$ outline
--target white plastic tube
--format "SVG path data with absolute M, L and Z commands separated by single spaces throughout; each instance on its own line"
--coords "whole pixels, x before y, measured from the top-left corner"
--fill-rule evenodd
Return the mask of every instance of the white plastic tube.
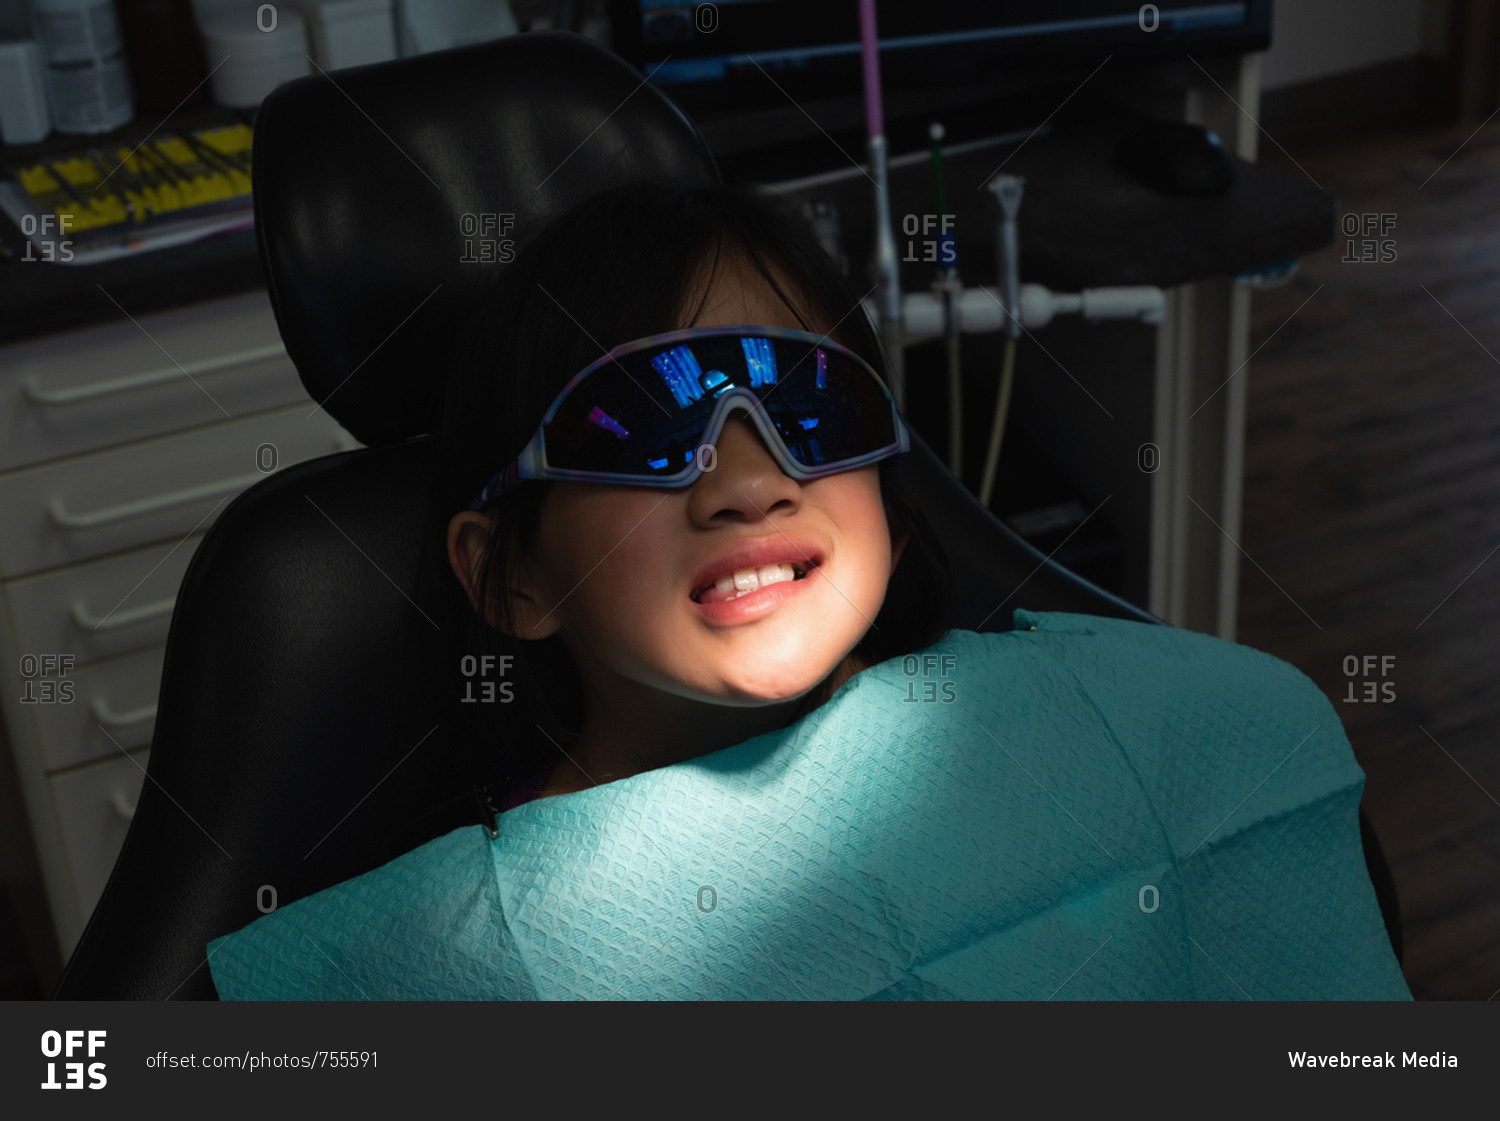
M 1059 314 L 1078 314 L 1087 319 L 1133 319 L 1150 324 L 1160 324 L 1165 314 L 1165 293 L 1159 288 L 1148 286 L 1127 286 L 1084 290 L 1080 293 L 1055 293 L 1041 285 L 1025 284 L 1020 287 L 1019 305 L 1021 325 L 1028 330 L 1043 327 Z M 962 333 L 989 333 L 1004 330 L 1007 320 L 1000 292 L 992 287 L 966 287 L 956 302 L 959 328 Z M 944 309 L 941 295 L 917 291 L 903 296 L 903 321 L 907 343 L 944 334 Z M 879 307 L 867 300 L 872 320 L 879 323 Z

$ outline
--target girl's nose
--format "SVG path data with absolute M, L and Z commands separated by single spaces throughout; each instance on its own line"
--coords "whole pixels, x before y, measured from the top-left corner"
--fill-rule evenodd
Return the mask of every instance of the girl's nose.
M 728 418 L 716 444 L 719 460 L 715 470 L 724 468 L 727 457 L 735 466 L 772 469 L 781 474 L 781 469 L 761 435 L 744 412 L 736 412 Z
M 737 413 L 727 421 L 717 441 L 712 470 L 705 470 L 693 487 L 689 502 L 695 518 L 710 520 L 722 513 L 733 514 L 749 520 L 758 520 L 774 506 L 787 502 L 795 504 L 800 501 L 801 488 L 798 482 L 785 474 L 753 425 L 743 413 Z

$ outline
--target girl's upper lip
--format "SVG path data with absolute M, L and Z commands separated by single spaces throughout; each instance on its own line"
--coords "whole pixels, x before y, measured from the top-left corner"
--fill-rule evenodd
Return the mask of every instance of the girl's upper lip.
M 777 532 L 741 539 L 715 553 L 697 569 L 690 583 L 688 594 L 690 598 L 699 590 L 712 584 L 721 576 L 743 569 L 781 563 L 811 565 L 821 564 L 826 556 L 824 548 L 814 540 L 795 534 Z

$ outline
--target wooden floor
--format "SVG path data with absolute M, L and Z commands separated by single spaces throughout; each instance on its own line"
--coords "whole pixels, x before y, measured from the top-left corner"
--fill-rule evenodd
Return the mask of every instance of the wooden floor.
M 1407 979 L 1417 999 L 1491 999 L 1500 989 L 1500 547 L 1500 122 L 1497 117 L 1453 155 L 1476 124 L 1284 139 L 1286 154 L 1262 136 L 1260 162 L 1313 180 L 1338 197 L 1340 214 L 1393 214 L 1387 234 L 1395 260 L 1350 262 L 1346 239 L 1306 259 L 1292 284 L 1254 297 L 1250 375 L 1242 546 L 1258 562 L 1241 567 L 1239 641 L 1272 652 L 1304 670 L 1333 700 L 1367 775 L 1366 807 L 1387 849 L 1404 911 Z M 1395 700 L 1348 703 L 1373 679 L 1381 695 L 1380 656 L 1393 656 L 1387 675 Z M 1346 676 L 1344 661 L 1376 655 L 1370 675 Z

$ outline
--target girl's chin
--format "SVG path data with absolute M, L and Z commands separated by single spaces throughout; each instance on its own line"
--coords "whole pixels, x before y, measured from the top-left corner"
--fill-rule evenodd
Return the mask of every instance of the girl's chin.
M 730 675 L 724 679 L 723 703 L 752 706 L 788 703 L 803 698 L 837 669 L 837 664 L 823 668 L 822 672 L 807 673 L 805 666 L 799 667 L 797 672 L 790 672 L 769 677 L 762 676 L 748 677 Z

